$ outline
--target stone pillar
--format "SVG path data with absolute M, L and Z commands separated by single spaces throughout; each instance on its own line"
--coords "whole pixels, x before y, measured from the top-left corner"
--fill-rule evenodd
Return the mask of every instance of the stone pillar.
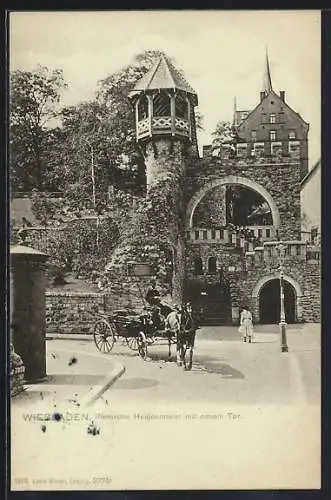
M 48 257 L 47 255 L 31 248 L 17 245 L 10 248 L 10 265 L 11 303 L 10 305 L 11 317 L 12 342 L 16 353 L 22 358 L 25 368 L 25 379 L 27 383 L 39 382 L 46 377 L 46 357 L 45 334 L 46 330 L 45 307 L 45 263 Z

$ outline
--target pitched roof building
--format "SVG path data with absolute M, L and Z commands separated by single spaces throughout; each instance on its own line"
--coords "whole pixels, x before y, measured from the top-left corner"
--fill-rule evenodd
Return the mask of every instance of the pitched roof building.
M 273 88 L 269 60 L 267 53 L 266 58 L 264 71 L 263 84 L 260 94 L 260 101 L 253 110 L 237 110 L 235 105 L 234 116 L 234 126 L 236 127 L 239 138 L 239 142 L 237 148 L 237 155 L 242 156 L 269 157 L 278 156 L 285 159 L 290 158 L 299 159 L 301 166 L 301 175 L 302 179 L 308 173 L 308 136 L 309 124 L 301 117 L 299 113 L 295 112 L 286 101 L 285 96 L 285 91 L 280 91 L 278 95 Z

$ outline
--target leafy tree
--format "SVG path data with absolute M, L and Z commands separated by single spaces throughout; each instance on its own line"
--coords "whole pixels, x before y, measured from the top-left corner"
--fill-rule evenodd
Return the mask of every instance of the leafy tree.
M 67 86 L 64 80 L 62 71 L 58 69 L 51 70 L 39 65 L 34 71 L 15 70 L 10 77 L 10 134 L 9 138 L 10 144 L 10 171 L 13 190 L 25 190 L 29 191 L 33 188 L 44 189 L 46 185 L 45 165 L 47 165 L 47 142 L 51 139 L 47 126 L 51 120 L 57 116 L 61 93 Z
M 54 220 L 58 219 L 62 209 L 63 209 L 64 202 L 62 198 L 53 199 L 43 193 L 33 189 L 31 199 L 31 209 L 35 217 L 42 225 L 46 225 L 48 221 Z
M 219 121 L 216 126 L 216 128 L 212 135 L 213 138 L 212 143 L 213 155 L 222 155 L 222 153 L 229 152 L 230 154 L 234 154 L 236 150 L 235 145 L 237 141 L 237 137 L 236 130 L 230 122 L 224 121 Z
M 136 56 L 130 65 L 98 82 L 95 99 L 64 108 L 61 112 L 62 149 L 60 162 L 64 167 L 63 174 L 65 195 L 71 205 L 77 209 L 94 208 L 93 191 L 93 183 L 97 211 L 102 212 L 109 203 L 107 186 L 111 185 L 118 189 L 126 190 L 138 195 L 143 194 L 145 189 L 145 170 L 143 153 L 136 141 L 135 118 L 135 112 L 129 99 L 128 94 L 135 84 L 152 66 L 160 55 L 161 51 L 148 51 Z

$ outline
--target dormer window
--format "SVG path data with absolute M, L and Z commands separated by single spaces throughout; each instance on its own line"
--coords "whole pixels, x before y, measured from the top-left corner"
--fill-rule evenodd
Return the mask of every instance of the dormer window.
M 270 139 L 271 141 L 275 141 L 276 139 L 276 131 L 272 130 L 271 132 L 270 130 Z
M 274 114 L 270 114 L 269 118 L 269 122 L 272 123 L 276 123 L 276 115 Z
M 290 140 L 294 140 L 296 139 L 296 135 L 295 131 L 291 130 L 293 131 L 289 131 L 289 138 Z
M 257 134 L 256 130 L 252 130 L 251 133 L 251 137 L 252 141 L 256 141 L 257 135 Z

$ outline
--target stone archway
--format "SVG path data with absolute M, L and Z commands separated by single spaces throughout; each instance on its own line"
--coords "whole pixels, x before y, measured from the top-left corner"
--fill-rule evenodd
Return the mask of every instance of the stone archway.
M 284 275 L 285 295 L 285 300 L 288 296 L 287 300 L 291 302 L 291 304 L 286 304 L 285 307 L 294 307 L 293 311 L 288 310 L 287 315 L 290 320 L 289 322 L 299 322 L 302 318 L 302 306 L 301 308 L 302 290 L 298 282 L 288 275 Z M 261 295 L 272 282 L 279 282 L 279 273 L 274 273 L 260 279 L 253 289 L 252 296 L 255 312 L 254 310 L 254 315 L 257 321 L 264 320 L 264 318 L 260 318 L 261 308 L 261 302 L 265 299 Z M 293 289 L 293 297 L 291 296 Z M 270 286 L 270 292 L 272 287 Z
M 265 188 L 261 185 L 249 179 L 238 176 L 230 175 L 219 179 L 212 180 L 199 189 L 193 196 L 187 205 L 186 218 L 186 227 L 192 227 L 193 221 L 193 215 L 197 206 L 202 199 L 208 192 L 216 187 L 232 184 L 243 186 L 253 190 L 261 195 L 266 201 L 270 207 L 273 221 L 273 227 L 278 228 L 280 224 L 280 217 L 278 208 L 274 200 Z

